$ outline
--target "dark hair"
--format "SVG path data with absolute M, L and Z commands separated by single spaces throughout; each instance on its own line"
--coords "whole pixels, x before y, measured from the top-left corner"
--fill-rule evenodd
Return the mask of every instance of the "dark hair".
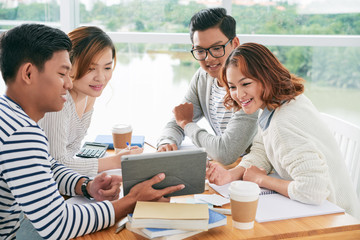
M 262 98 L 268 109 L 274 109 L 280 106 L 283 101 L 289 101 L 293 99 L 298 95 L 304 92 L 303 79 L 294 75 L 289 72 L 271 52 L 271 51 L 261 44 L 253 43 L 244 43 L 233 50 L 226 61 L 221 73 L 221 80 L 227 91 L 227 93 L 224 98 L 224 104 L 227 109 L 233 108 L 237 110 L 241 109 L 241 106 L 231 98 L 226 73 L 227 68 L 231 66 L 236 66 L 245 77 L 259 82 L 262 84 L 263 90 Z
M 0 38 L 0 65 L 3 78 L 6 84 L 14 80 L 20 65 L 26 62 L 30 62 L 36 66 L 41 71 L 43 70 L 45 62 L 51 59 L 54 52 L 63 50 L 70 51 L 72 45 L 70 39 L 63 31 L 47 26 L 39 24 L 23 24 L 3 33 Z
M 236 21 L 232 16 L 228 15 L 225 8 L 210 8 L 201 10 L 194 15 L 191 19 L 190 24 L 190 38 L 193 43 L 193 36 L 195 31 L 203 31 L 214 27 L 218 27 L 225 36 L 229 39 L 233 39 L 236 35 Z
M 95 58 L 107 48 L 110 48 L 112 51 L 112 57 L 115 65 L 116 61 L 116 54 L 115 47 L 111 39 L 104 31 L 97 27 L 91 26 L 87 26 L 78 28 L 72 31 L 68 34 L 72 42 L 73 47 L 70 53 L 70 60 L 73 66 L 73 72 L 72 76 L 73 80 L 79 79 L 88 73 L 90 65 Z

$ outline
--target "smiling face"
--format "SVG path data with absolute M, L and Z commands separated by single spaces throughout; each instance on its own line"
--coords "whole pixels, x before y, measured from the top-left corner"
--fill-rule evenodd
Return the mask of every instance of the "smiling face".
M 78 94 L 85 95 L 93 97 L 99 97 L 110 79 L 111 79 L 113 71 L 113 56 L 111 48 L 107 48 L 97 56 L 91 64 L 88 73 L 81 78 L 77 79 L 73 82 L 73 88 L 71 91 L 77 92 Z
M 62 109 L 64 104 L 66 100 L 66 91 L 72 87 L 72 83 L 69 74 L 70 68 L 71 70 L 71 65 L 68 52 L 64 50 L 65 51 L 59 51 L 54 53 L 51 59 L 44 63 L 44 67 L 42 71 L 35 71 L 33 76 L 36 81 L 33 90 L 34 94 L 33 95 L 36 99 L 36 103 L 35 105 L 38 113 L 43 114 L 47 112 L 58 111 Z
M 260 82 L 246 77 L 243 75 L 238 67 L 234 65 L 230 65 L 226 70 L 226 75 L 228 84 L 230 91 L 231 98 L 238 103 L 246 114 L 251 114 L 256 112 L 259 108 L 263 109 L 265 108 L 265 104 L 261 97 L 263 93 L 263 88 Z
M 218 27 L 210 28 L 206 30 L 202 31 L 195 31 L 193 37 L 193 49 L 209 48 L 213 46 L 220 45 L 225 45 L 229 40 L 221 31 Z M 233 49 L 239 45 L 239 41 L 236 36 L 225 48 L 225 54 L 223 57 L 217 58 L 212 57 L 208 52 L 205 60 L 199 62 L 201 67 L 213 77 L 219 79 L 220 75 L 221 68 L 229 55 Z

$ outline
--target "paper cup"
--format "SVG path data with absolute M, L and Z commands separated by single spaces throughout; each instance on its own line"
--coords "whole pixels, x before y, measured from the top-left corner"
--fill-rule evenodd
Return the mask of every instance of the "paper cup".
M 259 186 L 255 183 L 246 181 L 235 181 L 231 183 L 229 188 L 231 204 L 231 209 L 233 224 L 234 227 L 240 229 L 252 229 L 254 225 L 254 222 L 256 214 L 260 190 Z
M 127 124 L 117 124 L 113 126 L 112 131 L 113 140 L 114 148 L 116 153 L 126 148 L 127 148 L 127 142 L 130 146 L 131 144 L 132 133 L 132 129 L 131 125 Z

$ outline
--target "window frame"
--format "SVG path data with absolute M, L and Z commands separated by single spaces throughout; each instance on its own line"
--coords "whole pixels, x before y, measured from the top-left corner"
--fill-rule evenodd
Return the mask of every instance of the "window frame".
M 237 34 L 241 43 L 248 42 L 255 42 L 269 46 L 309 46 L 314 47 L 318 46 L 333 47 L 360 47 L 360 35 L 283 35 L 261 34 Z M 137 32 L 107 32 L 115 43 L 157 43 L 180 44 L 192 44 L 188 33 L 155 33 L 143 32 L 145 33 Z M 80 26 L 79 21 L 80 17 L 79 6 L 79 0 L 62 0 L 60 3 L 60 27 L 65 33 L 69 32 L 73 29 Z M 232 8 L 232 0 L 222 0 L 222 7 L 226 8 L 228 13 L 231 14 Z

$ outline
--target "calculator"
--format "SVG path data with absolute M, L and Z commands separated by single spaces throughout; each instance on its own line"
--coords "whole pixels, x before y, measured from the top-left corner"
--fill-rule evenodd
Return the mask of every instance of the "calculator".
M 81 149 L 76 155 L 77 157 L 90 158 L 100 158 L 106 153 L 106 149 L 107 151 L 109 145 L 107 144 L 100 143 L 94 142 L 85 142 Z

